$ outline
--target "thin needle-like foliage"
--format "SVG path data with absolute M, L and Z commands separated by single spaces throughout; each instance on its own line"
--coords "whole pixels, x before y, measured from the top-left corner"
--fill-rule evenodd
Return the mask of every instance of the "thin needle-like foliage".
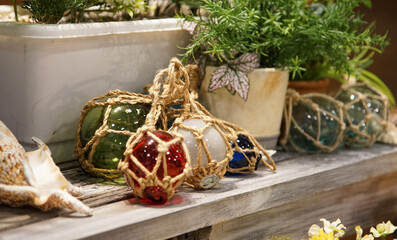
M 370 6 L 370 0 L 341 0 L 335 1 L 329 0 L 308 2 L 304 0 L 200 0 L 201 8 L 205 14 L 197 17 L 187 14 L 178 16 L 185 22 L 192 22 L 197 24 L 195 35 L 183 56 L 184 60 L 196 55 L 197 52 L 208 55 L 212 61 L 217 60 L 220 64 L 245 53 L 259 53 L 261 57 L 261 66 L 281 68 L 291 70 L 291 79 L 300 79 L 310 76 L 316 79 L 327 73 L 336 75 L 349 74 L 354 71 L 353 66 L 349 62 L 352 57 L 367 48 L 372 48 L 381 52 L 388 43 L 385 39 L 386 35 L 378 35 L 373 32 L 373 27 L 363 28 L 366 23 L 355 9 L 361 4 Z

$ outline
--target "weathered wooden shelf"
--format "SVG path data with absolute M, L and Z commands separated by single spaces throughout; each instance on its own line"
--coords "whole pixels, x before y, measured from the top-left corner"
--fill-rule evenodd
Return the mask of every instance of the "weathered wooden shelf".
M 287 235 L 298 239 L 306 236 L 308 228 L 322 217 L 332 220 L 339 218 L 350 228 L 348 234 L 354 233 L 354 225 L 359 224 L 364 228 L 381 221 L 395 220 L 397 216 L 397 147 L 375 144 L 372 148 L 356 150 L 352 149 L 341 149 L 332 153 L 307 155 L 281 152 L 275 156 L 278 168 L 276 173 L 269 171 L 263 166 L 255 173 L 242 176 L 225 177 L 215 188 L 204 191 L 195 191 L 184 186 L 168 205 L 160 206 L 149 206 L 138 203 L 127 186 L 103 181 L 88 177 L 76 166 L 62 166 L 65 176 L 74 183 L 81 186 L 85 192 L 81 199 L 90 206 L 94 207 L 94 216 L 85 217 L 78 214 L 59 210 L 44 212 L 29 207 L 15 208 L 0 205 L 0 239 L 76 239 L 80 238 L 101 239 L 165 239 L 179 236 L 178 240 L 193 237 L 216 239 L 265 239 L 275 235 Z

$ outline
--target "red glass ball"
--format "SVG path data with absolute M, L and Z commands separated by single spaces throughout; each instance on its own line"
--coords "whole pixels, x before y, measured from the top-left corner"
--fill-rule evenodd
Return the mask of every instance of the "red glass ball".
M 147 169 L 151 172 L 156 164 L 158 155 L 159 154 L 157 150 L 158 143 L 151 137 L 146 133 L 145 133 L 138 142 L 133 149 L 133 156 Z M 182 173 L 185 167 L 186 161 L 186 156 L 180 143 L 176 143 L 171 145 L 166 153 L 166 158 L 167 172 L 168 176 L 174 177 Z M 167 142 L 172 140 L 175 138 L 168 133 L 163 131 L 152 131 L 152 133 L 163 141 Z M 134 172 L 138 177 L 146 177 L 145 173 L 135 164 L 129 159 L 129 166 L 130 170 Z M 157 172 L 157 176 L 161 181 L 164 177 L 164 173 L 163 164 L 162 162 Z M 134 181 L 135 187 L 140 187 L 138 183 Z
M 157 187 L 151 186 L 153 187 L 146 187 L 144 190 L 144 196 L 143 200 L 147 203 L 152 204 L 163 204 L 167 202 L 168 201 L 168 197 L 167 193 L 162 187 L 156 186 Z

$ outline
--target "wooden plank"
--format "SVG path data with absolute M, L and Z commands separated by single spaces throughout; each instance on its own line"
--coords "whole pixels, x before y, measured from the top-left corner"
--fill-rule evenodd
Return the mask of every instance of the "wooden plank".
M 397 148 L 385 145 L 377 145 L 370 149 L 352 150 L 347 149 L 339 150 L 330 154 L 296 155 L 291 159 L 278 162 L 278 173 L 273 173 L 261 167 L 259 171 L 249 175 L 229 177 L 224 179 L 216 188 L 205 191 L 196 191 L 186 188 L 182 188 L 169 204 L 164 206 L 150 206 L 138 204 L 135 199 L 130 199 L 96 207 L 92 217 L 82 217 L 76 214 L 66 215 L 12 229 L 1 231 L 0 239 L 20 239 L 26 237 L 41 239 L 57 239 L 60 235 L 64 239 L 69 239 L 89 237 L 97 239 L 118 238 L 151 239 L 161 239 L 173 237 L 178 235 L 261 211 L 267 210 L 319 194 L 392 172 L 397 171 Z
M 81 187 L 83 191 L 83 195 L 78 198 L 86 204 L 91 207 L 95 207 L 126 199 L 131 198 L 132 196 L 132 192 L 130 188 L 126 185 L 123 178 L 116 180 L 112 181 L 101 178 L 96 178 L 91 176 L 84 172 L 79 168 L 71 168 L 73 169 L 64 170 L 63 173 L 66 178 L 76 186 Z
M 375 178 L 371 178 L 359 183 L 354 184 L 285 204 L 281 206 L 265 210 L 259 212 L 216 224 L 212 226 L 212 230 L 208 238 L 212 240 L 217 239 L 265 239 L 275 236 L 287 236 L 296 239 L 301 239 L 308 238 L 307 232 L 312 224 L 324 225 L 318 219 L 323 218 L 333 221 L 340 217 L 343 224 L 347 227 L 346 236 L 355 235 L 354 227 L 359 224 L 364 229 L 368 229 L 378 223 L 389 220 L 393 221 L 397 219 L 397 171 Z
M 64 176 L 75 185 L 81 187 L 83 191 L 83 195 L 78 198 L 91 207 L 95 207 L 131 198 L 132 197 L 132 192 L 130 188 L 124 184 L 124 181 L 110 181 L 99 178 L 91 177 L 82 171 L 80 167 L 76 167 L 77 162 L 72 163 L 68 163 L 61 166 L 61 168 L 66 167 L 63 171 Z M 0 205 L 0 231 L 10 229 L 29 224 L 69 214 L 69 212 L 56 209 L 51 210 L 48 212 L 43 212 L 40 210 L 32 207 L 12 208 L 8 206 Z
M 130 188 L 124 184 L 124 181 L 117 180 L 115 181 L 109 181 L 99 178 L 92 177 L 86 174 L 80 167 L 77 160 L 59 164 L 65 177 L 75 185 L 81 187 L 83 190 L 83 195 L 78 198 L 91 207 L 95 207 L 127 199 L 132 198 L 132 193 Z M 2 205 L 0 205 L 0 231 L 10 229 L 29 224 L 69 214 L 67 211 L 57 210 L 54 209 L 48 212 L 44 213 L 41 211 L 32 207 L 14 208 Z M 284 161 L 293 158 L 300 154 L 290 152 L 280 152 L 275 158 L 275 162 Z

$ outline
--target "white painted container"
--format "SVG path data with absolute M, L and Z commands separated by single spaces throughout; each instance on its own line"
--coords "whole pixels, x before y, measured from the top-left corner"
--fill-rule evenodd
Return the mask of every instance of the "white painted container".
M 74 158 L 73 151 L 75 138 L 80 112 L 86 101 L 96 96 L 102 95 L 112 89 L 118 89 L 137 92 L 141 92 L 144 85 L 151 83 L 157 71 L 167 66 L 170 59 L 183 51 L 177 46 L 186 46 L 189 41 L 189 34 L 178 26 L 176 19 L 162 19 L 121 22 L 52 25 L 13 23 L 0 23 L 0 118 L 11 130 L 26 148 L 33 146 L 30 137 L 35 136 L 46 142 L 52 150 L 55 161 L 59 163 Z
M 247 101 L 245 101 L 237 94 L 233 95 L 225 88 L 220 88 L 210 93 L 208 90 L 209 82 L 212 74 L 216 68 L 214 67 L 207 67 L 205 76 L 200 89 L 200 99 L 205 107 L 216 117 L 236 124 L 243 128 L 252 134 L 263 147 L 270 149 L 274 149 L 277 143 L 278 135 L 279 137 L 283 110 L 289 75 L 287 71 L 283 71 L 272 68 L 259 68 L 247 74 L 251 85 Z

